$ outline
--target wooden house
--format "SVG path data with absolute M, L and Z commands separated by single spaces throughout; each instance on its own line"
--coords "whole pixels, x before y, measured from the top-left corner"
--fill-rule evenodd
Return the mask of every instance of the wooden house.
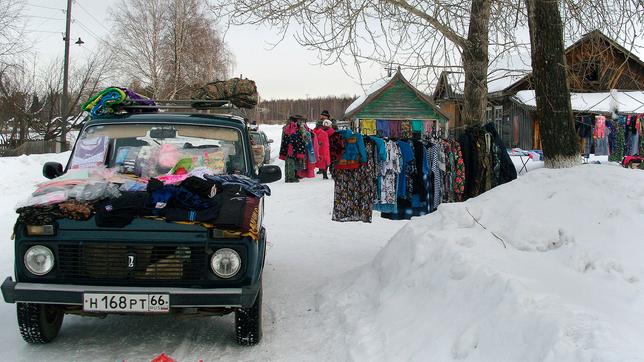
M 609 104 L 606 100 L 609 94 L 614 99 L 620 98 L 619 91 L 637 91 L 644 90 L 644 64 L 639 58 L 599 31 L 596 30 L 585 35 L 566 49 L 565 53 L 574 114 L 597 114 L 599 110 L 588 102 L 593 99 L 603 100 L 603 104 Z M 518 77 L 516 73 L 496 83 L 488 81 L 488 110 L 484 122 L 494 121 L 506 145 L 528 149 L 540 149 L 539 122 L 535 117 L 533 97 L 529 94 L 534 94 L 531 73 Z M 453 128 L 458 128 L 460 119 L 460 111 L 462 107 L 462 77 L 457 77 L 443 72 L 433 94 L 433 99 L 454 121 Z M 628 97 L 641 94 L 641 92 L 625 92 Z M 616 109 L 600 109 L 606 115 Z M 596 97 L 587 93 L 597 93 Z
M 345 111 L 344 119 L 350 122 L 352 128 L 361 130 L 361 121 L 367 120 L 396 121 L 409 121 L 418 120 L 431 123 L 433 129 L 444 135 L 448 135 L 448 115 L 436 105 L 430 97 L 417 89 L 403 76 L 399 69 L 394 75 L 377 82 L 365 94 L 354 101 Z

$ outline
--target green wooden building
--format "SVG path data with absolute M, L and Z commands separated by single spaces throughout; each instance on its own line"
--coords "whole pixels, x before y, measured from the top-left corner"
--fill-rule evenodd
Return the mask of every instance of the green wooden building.
M 399 70 L 394 75 L 377 82 L 362 96 L 352 103 L 345 112 L 344 119 L 350 122 L 351 128 L 360 131 L 364 129 L 363 122 L 375 120 L 388 121 L 423 121 L 428 122 L 432 125 L 432 129 L 437 131 L 444 135 L 449 133 L 448 127 L 449 117 L 434 104 L 430 97 L 420 91 L 408 82 Z

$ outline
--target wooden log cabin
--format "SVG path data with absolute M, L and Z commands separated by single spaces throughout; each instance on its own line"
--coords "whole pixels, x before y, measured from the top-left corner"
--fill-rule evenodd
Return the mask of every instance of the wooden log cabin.
M 589 93 L 614 94 L 620 91 L 644 91 L 644 62 L 625 48 L 596 29 L 585 35 L 566 49 L 566 62 L 568 69 L 568 79 L 574 99 Z M 528 91 L 533 91 L 532 76 L 530 72 L 518 77 L 520 70 L 519 69 L 505 77 L 489 81 L 488 107 L 485 122 L 494 121 L 506 145 L 528 149 L 540 149 L 539 124 L 534 111 L 534 102 L 530 102 Z M 433 95 L 434 102 L 452 119 L 450 127 L 454 129 L 461 128 L 460 113 L 462 107 L 462 99 L 463 80 L 462 73 L 442 73 Z M 598 109 L 584 102 L 573 102 L 573 111 L 577 117 L 582 114 L 609 114 L 616 109 Z M 644 92 L 629 92 L 628 95 L 644 95 Z M 644 98 L 636 101 L 644 103 Z M 590 94 L 587 98 L 592 99 Z

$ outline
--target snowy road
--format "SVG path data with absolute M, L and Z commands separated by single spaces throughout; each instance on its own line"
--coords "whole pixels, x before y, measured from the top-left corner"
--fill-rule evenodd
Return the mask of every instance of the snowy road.
M 103 320 L 67 315 L 59 338 L 49 345 L 34 346 L 24 343 L 18 333 L 14 305 L 0 302 L 0 345 L 3 361 L 148 361 L 163 351 L 178 361 L 456 361 L 644 361 L 644 314 L 641 307 L 644 303 L 644 240 L 640 229 L 644 214 L 644 171 L 623 169 L 602 159 L 600 165 L 591 164 L 560 170 L 539 169 L 543 163 L 530 165 L 530 173 L 466 202 L 441 205 L 436 213 L 407 222 L 385 220 L 374 214 L 373 224 L 331 222 L 333 181 L 318 178 L 291 185 L 280 181 L 271 185 L 273 193 L 266 201 L 265 224 L 269 231 L 269 245 L 264 276 L 264 339 L 258 346 L 243 349 L 233 342 L 233 316 L 177 320 L 170 316 L 136 317 L 110 316 Z M 0 159 L 5 176 L 0 182 L 4 204 L 0 210 L 2 250 L 0 254 L 0 276 L 13 275 L 13 243 L 10 239 L 16 201 L 26 196 L 40 179 L 41 164 L 51 159 L 65 161 L 65 154 Z M 267 134 L 279 144 L 279 127 L 267 127 Z
M 267 199 L 265 218 L 270 243 L 264 275 L 264 339 L 260 345 L 252 348 L 241 348 L 234 343 L 232 316 L 179 320 L 169 316 L 139 317 L 110 316 L 103 320 L 89 317 L 66 316 L 61 333 L 55 341 L 48 345 L 32 346 L 22 341 L 16 323 L 15 308 L 13 304 L 0 303 L 0 348 L 3 352 L 2 361 L 148 361 L 163 351 L 179 361 L 255 360 L 292 361 L 331 359 L 334 352 L 321 343 L 332 330 L 322 331 L 318 329 L 326 318 L 316 311 L 316 299 L 319 289 L 344 273 L 370 261 L 405 222 L 392 222 L 375 217 L 372 225 L 359 223 L 342 224 L 331 222 L 333 181 L 318 178 L 295 184 L 285 184 L 283 180 L 271 185 L 273 195 Z M 3 170 L 12 170 L 12 176 L 4 178 L 1 185 L 4 203 L 0 213 L 4 226 L 1 231 L 0 236 L 4 242 L 0 271 L 3 278 L 13 274 L 13 242 L 9 239 L 16 216 L 12 207 L 32 190 L 35 183 L 44 180 L 40 174 L 41 164 L 53 158 L 63 162 L 65 156 L 55 155 L 0 159 Z

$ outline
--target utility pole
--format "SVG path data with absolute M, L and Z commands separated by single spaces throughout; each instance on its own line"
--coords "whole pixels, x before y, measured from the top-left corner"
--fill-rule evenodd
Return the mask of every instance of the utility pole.
M 66 30 L 64 39 L 65 47 L 63 77 L 63 92 L 61 104 L 61 118 L 62 122 L 61 127 L 61 150 L 66 151 L 67 127 L 67 123 L 69 104 L 68 106 L 69 66 L 70 40 L 71 14 L 72 0 L 67 0 L 66 21 Z

